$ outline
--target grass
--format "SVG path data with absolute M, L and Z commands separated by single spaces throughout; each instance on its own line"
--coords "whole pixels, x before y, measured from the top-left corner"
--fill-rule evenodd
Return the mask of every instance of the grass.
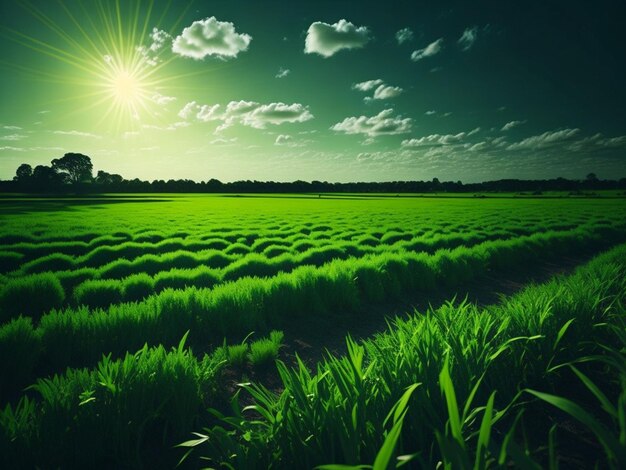
M 357 323 L 397 302 L 428 301 L 434 292 L 457 292 L 472 283 L 532 270 L 567 257 L 587 256 L 626 240 L 626 204 L 620 199 L 453 199 L 369 197 L 337 200 L 296 198 L 234 198 L 176 194 L 163 203 L 67 204 L 73 210 L 46 210 L 46 200 L 17 202 L 19 210 L 0 215 L 0 450 L 7 467 L 61 466 L 172 467 L 181 455 L 170 447 L 206 424 L 210 442 L 191 454 L 191 467 L 199 454 L 241 468 L 295 467 L 334 464 L 394 467 L 401 457 L 414 467 L 474 467 L 564 464 L 563 456 L 587 447 L 554 423 L 567 413 L 595 439 L 595 457 L 584 464 L 618 468 L 621 463 L 620 361 L 605 362 L 620 352 L 618 313 L 623 303 L 623 250 L 600 259 L 572 278 L 543 285 L 487 310 L 459 302 L 393 325 L 388 333 L 359 344 L 349 340 L 347 357 L 329 357 L 310 370 L 303 365 L 274 367 L 283 339 L 280 334 L 240 341 L 250 330 L 265 333 L 302 320 L 312 325 L 339 317 Z M 248 383 L 248 374 L 281 382 L 270 392 L 257 383 L 244 386 L 248 410 L 227 406 L 234 381 Z M 602 364 L 600 374 L 590 364 Z
M 559 445 L 569 450 L 590 435 L 567 435 L 566 424 L 554 411 L 545 411 L 541 401 L 572 416 L 591 431 L 600 449 L 594 453 L 577 455 L 584 467 L 623 468 L 626 446 L 623 440 L 623 407 L 626 383 L 623 354 L 626 289 L 626 247 L 622 247 L 598 259 L 569 278 L 528 289 L 499 306 L 481 310 L 464 302 L 398 322 L 386 333 L 359 345 L 349 339 L 346 357 L 330 357 L 318 365 L 314 375 L 301 363 L 294 369 L 278 364 L 282 392 L 275 393 L 256 383 L 242 386 L 254 401 L 245 409 L 235 408 L 233 418 L 221 414 L 221 422 L 203 430 L 195 442 L 184 444 L 213 465 L 231 465 L 237 468 L 347 468 L 327 464 L 356 466 L 388 461 L 392 467 L 408 460 L 416 468 L 431 468 L 439 463 L 445 468 L 482 468 L 501 465 L 536 469 L 563 458 Z M 565 396 L 571 392 L 571 382 L 560 372 L 571 363 L 587 364 L 591 360 L 611 365 L 607 368 L 591 368 L 599 386 L 583 373 L 576 374 L 591 395 L 584 408 Z M 529 389 L 539 386 L 550 394 Z M 545 435 L 556 418 L 557 426 Z M 255 412 L 246 419 L 246 409 Z M 608 418 L 607 425 L 596 416 Z M 620 385 L 615 393 L 615 378 Z M 524 419 L 534 412 L 533 419 Z

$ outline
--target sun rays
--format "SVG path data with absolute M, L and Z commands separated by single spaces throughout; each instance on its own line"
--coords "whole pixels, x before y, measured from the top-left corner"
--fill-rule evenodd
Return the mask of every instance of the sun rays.
M 161 93 L 168 84 L 174 84 L 184 76 L 179 73 L 173 73 L 168 67 L 173 58 L 160 58 L 166 49 L 155 51 L 150 49 L 150 30 L 159 28 L 173 2 L 169 1 L 164 9 L 157 15 L 153 0 L 138 0 L 131 2 L 96 0 L 87 3 L 81 2 L 71 10 L 63 1 L 59 1 L 59 14 L 52 17 L 29 1 L 18 0 L 18 4 L 41 24 L 44 35 L 27 35 L 16 29 L 5 28 L 1 33 L 9 39 L 41 54 L 58 66 L 39 70 L 26 68 L 16 63 L 3 62 L 4 66 L 20 71 L 30 80 L 67 85 L 72 88 L 72 92 L 64 94 L 62 101 L 74 102 L 74 111 L 70 114 L 78 114 L 93 110 L 96 120 L 93 125 L 119 133 L 137 128 L 142 122 L 159 120 L 159 106 L 152 97 Z M 176 29 L 192 2 L 188 2 L 178 19 L 169 29 Z M 152 54 L 149 58 L 146 51 Z

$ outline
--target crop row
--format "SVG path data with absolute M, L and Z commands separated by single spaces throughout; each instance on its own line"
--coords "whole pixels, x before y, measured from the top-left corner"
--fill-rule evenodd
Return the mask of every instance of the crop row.
M 531 468 L 532 458 L 520 448 L 527 432 L 515 432 L 519 408 L 507 411 L 521 388 L 540 385 L 555 391 L 571 385 L 553 367 L 598 353 L 604 348 L 625 347 L 612 333 L 623 331 L 626 295 L 626 246 L 621 246 L 591 262 L 572 276 L 531 287 L 499 306 L 483 309 L 464 303 L 396 322 L 389 332 L 358 345 L 348 340 L 348 356 L 320 362 L 314 375 L 301 364 L 294 370 L 278 364 L 282 392 L 273 393 L 258 385 L 243 385 L 254 399 L 250 414 L 239 408 L 237 396 L 226 416 L 214 409 L 212 419 L 201 412 L 205 405 L 221 408 L 218 374 L 228 359 L 225 347 L 199 361 L 182 343 L 169 353 L 162 347 L 144 348 L 119 360 L 104 359 L 92 370 L 69 369 L 62 375 L 39 381 L 33 388 L 34 398 L 22 398 L 16 406 L 7 406 L 0 414 L 0 456 L 5 466 L 129 466 L 140 467 L 171 466 L 184 452 L 171 447 L 203 422 L 211 424 L 184 446 L 195 448 L 190 459 L 204 458 L 197 465 L 234 468 L 312 468 L 321 464 L 363 464 L 387 462 L 394 454 L 428 469 L 441 462 L 448 468 L 483 468 L 480 462 L 500 460 L 500 465 Z M 605 442 L 618 445 L 594 456 L 590 465 L 617 468 L 625 462 L 618 439 L 602 429 Z M 531 430 L 548 442 L 546 424 L 552 417 L 544 411 L 545 419 Z M 607 395 L 601 395 L 602 412 L 618 413 Z M 536 408 L 527 392 L 520 406 Z M 622 398 L 626 398 L 626 381 L 622 383 Z M 487 433 L 495 425 L 498 432 Z
M 285 253 L 301 253 L 309 249 L 346 242 L 382 250 L 395 249 L 406 249 L 414 251 L 422 245 L 431 246 L 441 239 L 453 241 L 455 237 L 485 239 L 508 238 L 553 230 L 568 230 L 576 228 L 576 224 L 528 228 L 517 226 L 491 230 L 487 229 L 475 230 L 461 229 L 454 231 L 440 229 L 404 231 L 394 230 L 366 232 L 312 233 L 308 230 L 268 235 L 239 234 L 194 240 L 175 238 L 153 242 L 128 241 L 115 236 L 103 236 L 88 242 L 71 242 L 23 243 L 3 246 L 0 256 L 0 272 L 8 273 L 15 271 L 12 277 L 47 271 L 73 270 L 86 267 L 100 268 L 109 263 L 124 259 L 130 261 L 149 255 L 163 255 L 178 251 L 194 253 L 217 249 L 228 255 L 234 256 L 251 253 L 263 254 L 272 257 Z
M 450 249 L 460 246 L 470 247 L 488 240 L 504 240 L 508 238 L 496 233 L 488 235 L 466 234 L 433 237 L 399 242 L 394 250 L 372 247 L 366 242 L 356 243 L 338 242 L 324 246 L 317 246 L 309 242 L 303 242 L 293 247 L 291 252 L 281 246 L 271 245 L 261 254 L 252 253 L 234 255 L 231 250 L 222 251 L 210 250 L 197 253 L 178 251 L 161 255 L 146 255 L 130 260 L 123 258 L 106 264 L 98 268 L 81 268 L 74 265 L 74 261 L 66 255 L 51 255 L 39 261 L 38 265 L 42 271 L 49 271 L 54 274 L 32 274 L 6 280 L 0 290 L 0 318 L 6 318 L 20 313 L 37 317 L 53 308 L 69 305 L 85 305 L 91 307 L 105 307 L 111 304 L 139 300 L 168 288 L 181 288 L 188 287 L 209 288 L 213 285 L 247 276 L 267 277 L 282 272 L 288 272 L 302 265 L 320 266 L 334 259 L 343 259 L 387 252 L 422 252 L 431 253 L 444 248 Z
M 187 434 L 202 410 L 209 406 L 214 406 L 223 398 L 221 374 L 225 366 L 238 368 L 248 361 L 255 367 L 265 367 L 276 359 L 283 336 L 281 332 L 273 331 L 269 337 L 228 347 L 222 346 L 198 360 L 185 345 L 185 337 L 169 352 L 163 346 L 151 347 L 145 346 L 135 354 L 128 353 L 116 361 L 105 355 L 93 369 L 69 369 L 63 374 L 39 380 L 30 388 L 40 397 L 36 402 L 24 396 L 14 407 L 8 406 L 0 414 L 0 463 L 4 462 L 3 468 L 27 467 L 26 463 L 32 459 L 32 464 L 54 467 L 82 467 L 89 462 L 88 468 L 112 466 L 141 467 L 143 459 L 149 456 L 150 446 L 154 444 L 171 446 Z M 165 466 L 158 459 L 149 466 Z M 66 457 L 75 453 L 76 460 L 68 461 Z
M 207 342 L 220 342 L 225 337 L 239 337 L 253 330 L 258 331 L 283 325 L 286 320 L 324 315 L 356 315 L 364 305 L 399 300 L 405 296 L 440 288 L 456 287 L 491 270 L 520 270 L 534 263 L 593 247 L 597 249 L 625 239 L 623 232 L 608 229 L 584 232 L 578 231 L 541 234 L 504 241 L 489 241 L 471 248 L 459 247 L 453 250 L 440 250 L 433 255 L 408 253 L 402 254 L 387 253 L 333 261 L 320 267 L 303 266 L 270 278 L 243 278 L 207 289 L 188 288 L 181 290 L 167 289 L 140 302 L 116 304 L 103 310 L 84 307 L 51 312 L 42 316 L 38 325 L 34 325 L 30 318 L 21 317 L 0 327 L 0 356 L 4 358 L 0 375 L 8 378 L 7 383 L 16 385 L 28 380 L 35 370 L 56 371 L 64 367 L 93 364 L 102 353 L 122 354 L 126 351 L 140 348 L 144 343 L 172 345 L 189 329 L 191 344 L 207 347 Z
M 548 458 L 530 453 L 549 449 L 553 469 L 559 455 L 573 459 L 578 449 L 581 468 L 623 468 L 626 463 L 624 405 L 626 398 L 626 359 L 622 353 L 626 343 L 626 249 L 625 245 L 597 259 L 571 277 L 528 289 L 501 305 L 483 310 L 469 304 L 449 305 L 429 314 L 397 322 L 390 331 L 360 346 L 348 341 L 348 356 L 321 362 L 312 376 L 302 363 L 294 370 L 278 365 L 282 381 L 276 394 L 261 386 L 245 385 L 254 399 L 248 419 L 242 419 L 238 406 L 216 426 L 206 428 L 185 446 L 194 448 L 206 466 L 237 468 L 317 468 L 323 464 L 388 466 L 380 462 L 392 462 L 391 455 L 404 456 L 400 462 L 423 468 L 487 468 L 487 462 L 507 468 L 542 468 Z M 556 410 L 568 412 L 569 423 L 558 429 L 557 424 L 565 419 Z M 576 424 L 584 440 L 571 433 L 573 419 Z M 572 402 L 572 398 L 583 402 L 586 409 Z M 553 393 L 569 395 L 569 400 Z M 548 394 L 526 388 L 538 388 Z

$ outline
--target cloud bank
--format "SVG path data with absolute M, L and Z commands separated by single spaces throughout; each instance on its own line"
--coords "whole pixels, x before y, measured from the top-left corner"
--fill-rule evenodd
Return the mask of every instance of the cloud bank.
M 280 102 L 261 104 L 257 102 L 240 100 L 229 102 L 225 107 L 219 104 L 211 105 L 200 105 L 193 101 L 186 104 L 178 114 L 179 117 L 188 121 L 193 120 L 202 122 L 217 121 L 222 122 L 216 131 L 220 131 L 238 123 L 248 127 L 263 129 L 268 125 L 280 125 L 286 123 L 298 123 L 307 121 L 314 118 L 308 107 L 298 103 L 287 104 Z

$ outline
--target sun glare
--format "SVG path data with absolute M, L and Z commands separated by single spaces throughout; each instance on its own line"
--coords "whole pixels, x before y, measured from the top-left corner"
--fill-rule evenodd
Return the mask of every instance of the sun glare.
M 123 102 L 133 102 L 138 96 L 139 83 L 128 71 L 122 71 L 113 79 L 112 86 L 112 90 L 117 99 Z

